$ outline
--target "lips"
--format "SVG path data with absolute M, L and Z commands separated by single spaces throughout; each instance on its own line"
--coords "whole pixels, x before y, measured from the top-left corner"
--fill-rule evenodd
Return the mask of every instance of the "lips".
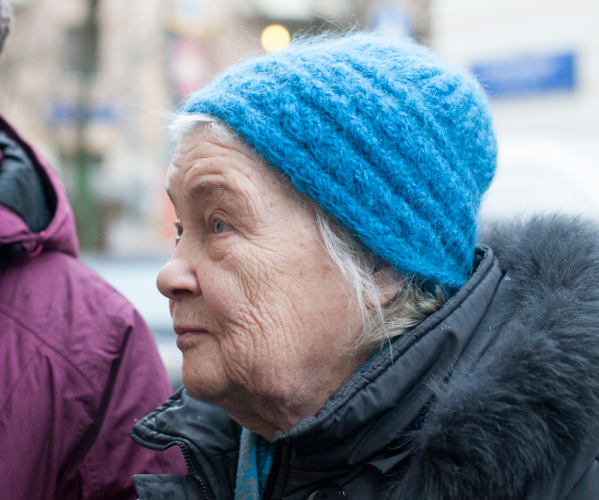
M 192 348 L 203 336 L 211 334 L 209 331 L 202 328 L 196 327 L 183 327 L 178 325 L 173 328 L 177 334 L 177 345 L 180 350 L 183 351 Z
M 189 327 L 177 325 L 175 325 L 174 330 L 178 336 L 180 336 L 188 334 L 208 334 L 211 333 L 207 330 L 201 327 L 193 326 Z

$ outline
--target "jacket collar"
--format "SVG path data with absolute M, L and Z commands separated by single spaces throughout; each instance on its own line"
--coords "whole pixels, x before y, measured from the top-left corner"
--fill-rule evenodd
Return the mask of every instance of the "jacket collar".
M 494 249 L 505 274 L 471 344 L 476 349 L 466 352 L 450 380 L 438 380 L 434 390 L 438 400 L 431 409 L 426 423 L 414 437 L 410 468 L 397 486 L 397 498 L 440 499 L 522 498 L 526 491 L 534 498 L 564 498 L 597 454 L 599 430 L 599 380 L 596 375 L 599 357 L 599 232 L 596 226 L 585 223 L 579 219 L 561 216 L 539 217 L 493 227 L 482 239 Z
M 190 473 L 198 480 L 209 498 L 233 498 L 241 432 L 241 427 L 230 418 L 228 414 L 216 406 L 194 398 L 182 387 L 164 404 L 152 413 L 146 416 L 135 425 L 131 435 L 134 441 L 150 449 L 164 450 L 176 444 L 181 448 Z

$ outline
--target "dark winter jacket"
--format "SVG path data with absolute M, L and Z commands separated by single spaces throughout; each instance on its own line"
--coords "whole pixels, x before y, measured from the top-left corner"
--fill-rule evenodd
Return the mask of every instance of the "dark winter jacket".
M 596 229 L 577 220 L 557 217 L 541 218 L 491 231 L 477 250 L 475 271 L 467 283 L 435 314 L 396 341 L 332 395 L 316 416 L 304 418 L 288 432 L 275 435 L 276 455 L 262 499 L 306 500 L 329 499 L 483 500 L 487 499 L 576 500 L 599 498 L 599 237 Z M 190 475 L 180 478 L 169 476 L 136 476 L 135 483 L 141 499 L 180 498 L 233 499 L 240 429 L 224 412 L 207 403 L 194 400 L 183 390 L 134 427 L 133 439 L 155 450 L 178 444 L 187 460 Z
M 54 172 L 16 133 L 7 123 L 0 119 L 0 498 L 7 500 L 97 499 L 102 500 L 136 498 L 131 477 L 135 471 L 162 472 L 174 469 L 186 470 L 179 454 L 158 454 L 135 445 L 128 436 L 135 422 L 166 399 L 172 392 L 150 331 L 139 315 L 127 301 L 76 258 L 78 249 L 73 216 L 60 183 Z

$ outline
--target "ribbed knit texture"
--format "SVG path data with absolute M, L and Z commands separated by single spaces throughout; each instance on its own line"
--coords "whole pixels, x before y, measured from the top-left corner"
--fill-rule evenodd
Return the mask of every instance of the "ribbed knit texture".
M 480 200 L 493 178 L 496 165 L 496 143 L 490 113 L 484 93 L 472 77 L 447 65 L 427 49 L 409 41 L 391 41 L 372 34 L 354 34 L 348 36 L 293 43 L 284 50 L 249 60 L 231 68 L 191 96 L 185 107 L 186 113 L 204 113 L 221 119 L 244 138 L 250 146 L 272 165 L 288 176 L 298 190 L 316 200 L 323 209 L 352 230 L 366 246 L 401 272 L 434 283 L 462 286 L 471 272 Z

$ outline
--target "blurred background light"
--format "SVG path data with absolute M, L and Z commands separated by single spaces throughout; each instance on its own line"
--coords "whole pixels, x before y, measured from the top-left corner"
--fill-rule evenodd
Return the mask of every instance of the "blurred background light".
M 261 36 L 261 44 L 264 49 L 269 52 L 279 50 L 287 46 L 290 42 L 291 37 L 289 31 L 284 26 L 277 24 L 273 24 L 264 29 Z

